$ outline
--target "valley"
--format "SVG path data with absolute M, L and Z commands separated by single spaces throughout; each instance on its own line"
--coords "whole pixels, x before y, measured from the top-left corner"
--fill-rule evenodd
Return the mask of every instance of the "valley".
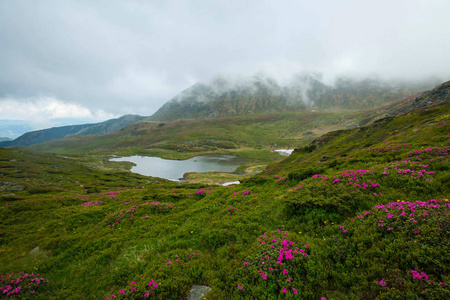
M 450 106 L 447 89 L 435 103 L 399 116 L 385 117 L 361 127 L 354 126 L 363 115 L 322 113 L 257 115 L 229 119 L 161 122 L 140 121 L 114 134 L 97 137 L 72 137 L 23 148 L 0 148 L 1 193 L 0 204 L 0 270 L 3 279 L 15 282 L 2 288 L 1 300 L 9 293 L 40 299 L 183 299 L 194 284 L 211 287 L 207 299 L 253 299 L 255 294 L 270 299 L 338 299 L 351 298 L 378 299 L 427 297 L 431 299 L 445 299 L 450 295 L 448 243 L 450 236 L 449 168 Z M 234 181 L 238 175 L 187 173 L 188 182 L 181 183 L 130 173 L 130 162 L 110 162 L 104 153 L 111 149 L 122 155 L 149 153 L 174 158 L 185 158 L 202 153 L 231 153 L 254 159 L 253 163 L 240 169 L 252 173 L 256 169 L 261 172 L 238 179 L 242 184 L 226 186 L 210 185 L 218 181 Z M 295 151 L 287 158 L 270 149 L 274 148 L 295 147 Z M 319 130 L 330 129 L 343 122 L 351 127 L 320 135 Z M 309 119 L 313 121 L 307 127 L 292 120 Z M 443 93 L 437 88 L 438 94 L 428 93 L 428 100 Z M 305 131 L 315 133 L 305 139 Z

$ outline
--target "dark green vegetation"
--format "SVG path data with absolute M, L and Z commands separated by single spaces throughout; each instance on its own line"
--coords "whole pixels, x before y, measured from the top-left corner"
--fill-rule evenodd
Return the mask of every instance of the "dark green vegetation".
M 206 284 L 212 288 L 208 299 L 368 299 L 450 299 L 450 260 L 449 249 L 450 227 L 450 168 L 448 152 L 450 148 L 450 102 L 446 101 L 402 116 L 386 118 L 364 127 L 332 132 L 297 150 L 284 161 L 270 165 L 266 170 L 234 187 L 226 187 L 179 184 L 117 171 L 94 169 L 91 161 L 84 157 L 54 155 L 0 148 L 1 195 L 0 206 L 0 274 L 14 280 L 19 272 L 38 273 L 45 279 L 32 296 L 39 299 L 104 299 L 113 295 L 118 299 L 177 299 L 185 297 L 193 284 Z M 79 149 L 94 152 L 94 148 L 79 140 Z M 130 134 L 123 145 L 134 142 L 134 137 Z M 139 139 L 150 139 L 144 130 Z M 0 292 L 0 299 L 8 299 Z M 167 127 L 167 138 L 172 133 Z
M 0 140 L 0 147 L 19 146 L 27 146 L 44 142 L 55 139 L 61 139 L 73 135 L 78 135 L 82 136 L 89 135 L 101 135 L 111 133 L 121 129 L 137 121 L 145 119 L 146 117 L 135 115 L 126 115 L 116 119 L 113 119 L 98 123 L 78 125 L 72 125 L 52 128 L 28 132 L 14 140 L 4 141 Z

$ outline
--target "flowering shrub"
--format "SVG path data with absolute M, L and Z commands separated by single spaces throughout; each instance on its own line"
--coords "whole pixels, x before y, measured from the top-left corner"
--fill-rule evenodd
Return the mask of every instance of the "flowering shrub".
M 246 198 L 246 196 L 254 194 L 253 193 L 253 191 L 246 189 L 248 190 L 242 191 L 240 191 L 234 192 L 232 197 L 234 198 L 236 196 L 243 196 L 241 197 Z
M 121 289 L 116 293 L 111 294 L 110 296 L 105 298 L 105 300 L 122 299 L 153 299 L 157 292 L 157 288 L 161 285 L 153 279 L 145 283 L 141 281 L 137 283 L 135 281 L 131 281 L 126 288 Z
M 236 207 L 227 207 L 227 208 L 225 211 L 224 209 L 225 215 L 234 215 L 238 208 Z
M 373 210 L 359 213 L 356 218 L 350 220 L 339 226 L 339 238 L 332 238 L 332 242 L 326 246 L 328 255 L 334 259 L 336 268 L 333 277 L 336 285 L 347 286 L 354 294 L 359 294 L 364 290 L 367 298 L 381 297 L 385 299 L 394 298 L 416 298 L 445 299 L 450 297 L 450 290 L 447 285 L 450 272 L 450 258 L 448 254 L 448 241 L 450 237 L 450 204 L 447 199 L 440 200 L 432 199 L 427 201 L 403 202 L 392 202 L 385 204 L 376 205 Z M 350 286 L 351 281 L 360 280 L 361 284 L 357 287 Z M 355 268 L 359 273 L 354 273 Z M 368 281 L 365 285 L 362 281 Z
M 149 201 L 147 205 L 150 211 L 156 212 L 159 213 L 166 213 L 172 210 L 173 208 L 173 204 L 171 203 L 152 202 L 151 202 Z
M 101 201 L 87 201 L 89 202 L 85 202 L 80 205 L 82 206 L 96 206 L 101 205 L 104 203 Z
M 289 239 L 289 232 L 278 229 L 270 233 L 264 233 L 262 237 L 258 238 L 256 242 L 256 247 L 252 248 L 253 252 L 242 264 L 243 268 L 243 274 L 247 275 L 246 282 L 244 278 L 237 282 L 237 287 L 240 291 L 238 294 L 242 296 L 254 293 L 259 288 L 263 287 L 264 293 L 261 297 L 271 295 L 290 294 L 295 295 L 301 292 L 300 282 L 303 278 L 302 273 L 303 268 L 301 266 L 308 256 L 309 246 L 305 244 L 299 248 L 293 241 Z
M 32 299 L 48 284 L 48 280 L 39 276 L 41 275 L 32 273 L 30 274 L 22 272 L 16 274 L 13 272 L 4 275 L 0 275 L 0 299 Z
M 198 198 L 202 198 L 209 194 L 213 192 L 214 191 L 210 190 L 201 189 L 193 193 L 189 193 L 189 196 L 194 196 Z
M 112 213 L 108 217 L 103 220 L 108 227 L 114 227 L 118 225 L 124 221 L 131 221 L 137 217 L 148 218 L 147 212 L 158 213 L 165 213 L 170 212 L 173 208 L 173 203 L 166 203 L 151 201 L 149 201 L 142 204 L 137 204 L 127 209 L 123 209 L 117 212 Z M 132 202 L 126 202 L 121 205 L 126 205 Z
M 173 259 L 168 259 L 167 263 L 166 263 L 167 265 L 176 264 L 180 263 L 181 264 L 185 263 L 197 258 L 199 254 L 198 252 L 190 252 L 186 251 L 185 253 L 177 254 L 176 254 L 171 258 Z

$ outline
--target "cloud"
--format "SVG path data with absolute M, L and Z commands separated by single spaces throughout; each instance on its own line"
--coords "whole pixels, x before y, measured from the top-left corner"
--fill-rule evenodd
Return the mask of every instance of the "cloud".
M 36 129 L 46 128 L 54 126 L 65 125 L 69 122 L 76 124 L 88 122 L 96 122 L 100 120 L 105 120 L 113 118 L 118 116 L 106 112 L 102 110 L 92 111 L 89 109 L 80 105 L 72 103 L 67 103 L 51 97 L 41 97 L 37 98 L 18 99 L 10 98 L 4 98 L 0 99 L 0 120 L 4 120 L 25 121 Z
M 221 74 L 245 77 L 262 71 L 281 81 L 286 81 L 296 74 L 305 71 L 322 72 L 327 79 L 343 74 L 360 77 L 375 74 L 384 78 L 422 79 L 432 76 L 445 80 L 450 79 L 450 40 L 448 36 L 450 8 L 447 0 L 381 0 L 372 2 L 355 0 L 330 1 L 258 0 L 240 1 L 234 0 L 210 1 L 191 0 L 167 1 L 158 0 L 152 1 L 135 0 L 129 1 L 55 1 L 0 1 L 0 107 L 6 106 L 5 98 L 10 97 L 16 99 L 17 103 L 27 103 L 41 95 L 51 95 L 56 99 L 64 99 L 64 103 L 77 105 L 80 110 L 87 109 L 92 115 L 100 118 L 102 110 L 111 116 L 132 113 L 150 115 L 171 98 L 197 81 L 206 82 Z M 30 116 L 30 111 L 26 110 L 23 115 Z

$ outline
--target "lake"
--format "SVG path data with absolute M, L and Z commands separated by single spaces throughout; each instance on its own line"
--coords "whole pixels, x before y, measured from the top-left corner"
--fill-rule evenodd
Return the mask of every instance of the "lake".
M 185 160 L 172 160 L 162 159 L 158 157 L 140 156 L 135 156 L 115 158 L 109 159 L 112 161 L 128 161 L 137 165 L 132 167 L 131 171 L 142 175 L 163 178 L 174 181 L 182 179 L 184 174 L 190 172 L 221 172 L 232 173 L 243 163 L 251 161 L 250 159 L 240 157 L 231 155 L 204 155 Z

